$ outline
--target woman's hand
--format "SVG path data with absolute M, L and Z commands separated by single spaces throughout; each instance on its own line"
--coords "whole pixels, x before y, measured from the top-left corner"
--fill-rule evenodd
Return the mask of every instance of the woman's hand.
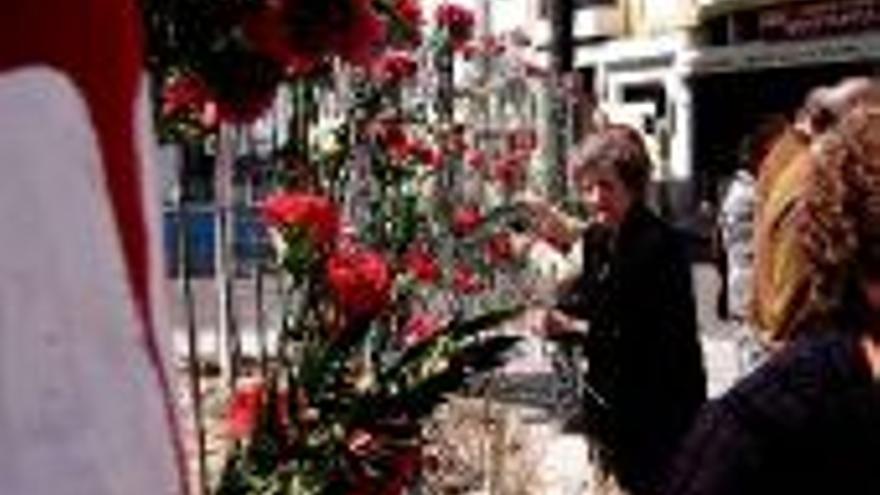
M 583 227 L 583 223 L 559 210 L 544 198 L 530 191 L 525 191 L 514 198 L 514 203 L 524 209 L 530 217 L 532 229 L 536 234 L 550 243 L 560 251 L 567 252 L 578 238 Z
M 543 330 L 544 335 L 550 337 L 575 334 L 586 334 L 589 326 L 587 321 L 569 316 L 557 309 L 549 308 L 545 312 Z

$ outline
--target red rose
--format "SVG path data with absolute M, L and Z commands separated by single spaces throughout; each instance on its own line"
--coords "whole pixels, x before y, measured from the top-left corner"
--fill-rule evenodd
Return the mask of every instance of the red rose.
M 471 10 L 455 3 L 445 2 L 438 6 L 435 12 L 435 19 L 439 27 L 446 29 L 449 34 L 452 43 L 454 47 L 458 48 L 472 38 L 475 21 L 475 15 Z
M 472 233 L 482 222 L 482 217 L 478 209 L 473 206 L 464 206 L 459 208 L 454 212 L 452 220 L 452 230 L 455 235 L 462 236 Z
M 418 67 L 417 62 L 409 52 L 398 50 L 392 50 L 387 52 L 375 62 L 372 68 L 373 77 L 379 81 L 385 83 L 396 84 L 411 78 L 416 74 Z
M 404 262 L 408 271 L 419 281 L 427 283 L 434 283 L 438 281 L 441 275 L 441 271 L 437 262 L 433 255 L 428 252 L 423 246 L 416 246 L 407 253 L 404 258 Z
M 473 294 L 482 291 L 484 287 L 482 282 L 477 274 L 469 265 L 458 264 L 455 269 L 453 279 L 453 287 L 458 291 L 464 294 Z
M 486 245 L 486 253 L 488 260 L 492 263 L 500 263 L 512 260 L 514 251 L 511 236 L 509 232 L 497 232 L 490 237 Z
M 293 192 L 282 192 L 270 196 L 265 199 L 262 210 L 264 217 L 269 224 L 278 227 L 297 227 L 303 229 L 307 234 L 312 242 L 320 246 L 328 246 L 333 242 L 339 231 L 339 216 L 334 204 L 328 198 L 307 193 Z
M 383 256 L 379 253 L 362 248 L 355 248 L 343 251 L 337 251 L 327 260 L 326 269 L 328 281 L 341 310 L 347 315 L 357 318 L 368 318 L 374 316 L 383 310 L 389 302 L 392 282 L 392 275 L 387 263 Z
M 405 346 L 411 346 L 416 345 L 434 336 L 441 328 L 439 320 L 434 316 L 428 313 L 417 312 L 410 316 L 402 331 L 402 341 Z

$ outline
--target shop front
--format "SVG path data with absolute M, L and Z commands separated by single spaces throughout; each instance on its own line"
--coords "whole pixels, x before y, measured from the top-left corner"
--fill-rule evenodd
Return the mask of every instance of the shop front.
M 690 89 L 692 100 L 691 124 L 693 131 L 692 161 L 694 165 L 694 189 L 700 201 L 717 202 L 725 182 L 743 159 L 740 152 L 743 142 L 765 122 L 781 117 L 792 118 L 810 90 L 819 86 L 830 85 L 850 76 L 874 76 L 880 72 L 880 0 L 839 1 L 778 3 L 758 9 L 731 12 L 703 22 L 697 34 L 704 44 L 679 57 L 679 71 Z

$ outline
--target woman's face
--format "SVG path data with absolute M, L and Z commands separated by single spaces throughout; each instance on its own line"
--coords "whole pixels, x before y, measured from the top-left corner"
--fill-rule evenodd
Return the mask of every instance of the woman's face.
M 580 198 L 590 212 L 597 223 L 611 227 L 617 227 L 621 224 L 633 201 L 632 195 L 616 173 L 609 169 L 598 167 L 584 171 L 581 175 L 577 185 Z

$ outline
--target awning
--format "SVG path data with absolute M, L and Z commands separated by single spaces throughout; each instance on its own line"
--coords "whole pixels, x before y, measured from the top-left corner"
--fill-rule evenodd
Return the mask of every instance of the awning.
M 681 75 L 755 71 L 770 69 L 799 67 L 839 63 L 880 61 L 880 34 L 862 34 L 806 41 L 769 43 L 759 42 L 733 46 L 694 48 L 680 53 L 676 63 L 676 69 Z

